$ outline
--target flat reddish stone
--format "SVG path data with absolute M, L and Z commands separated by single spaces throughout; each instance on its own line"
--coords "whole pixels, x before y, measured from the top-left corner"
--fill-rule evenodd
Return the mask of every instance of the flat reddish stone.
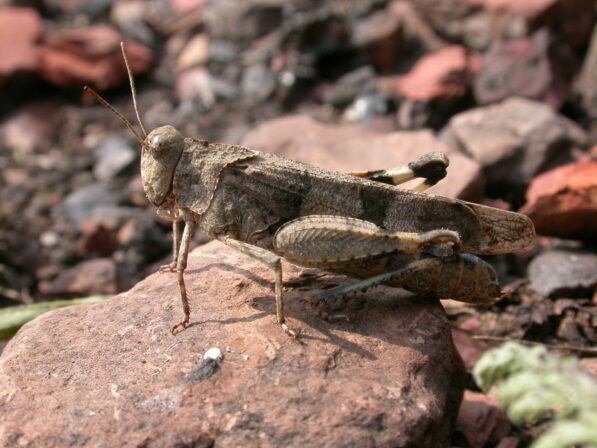
M 563 166 L 542 174 L 533 180 L 527 193 L 527 203 L 521 211 L 529 216 L 534 222 L 537 232 L 545 235 L 593 241 L 597 240 L 597 160 L 588 157 L 578 162 Z
M 75 266 L 64 271 L 55 279 L 49 283 L 40 283 L 39 289 L 42 294 L 49 297 L 71 298 L 89 296 L 99 294 L 114 294 L 126 290 L 131 287 L 131 283 L 129 279 L 124 276 L 119 272 L 115 262 L 109 258 L 100 258 L 82 262 Z
M 483 448 L 487 446 L 495 446 L 504 438 L 509 434 L 511 426 L 505 411 L 500 408 L 497 399 L 493 396 L 472 392 L 467 390 L 459 411 L 457 423 L 457 431 L 462 434 L 467 441 L 470 448 Z
M 243 139 L 242 144 L 252 148 L 325 168 L 344 172 L 383 169 L 405 164 L 428 152 L 440 151 L 446 153 L 450 160 L 447 177 L 426 191 L 432 194 L 475 201 L 482 197 L 483 181 L 479 164 L 444 145 L 429 130 L 415 131 L 403 131 L 387 133 L 377 133 L 358 125 L 328 125 L 319 123 L 307 116 L 296 115 L 279 118 L 263 123 L 249 132 Z
M 560 0 L 486 0 L 485 3 L 486 7 L 490 10 L 496 10 L 506 12 L 515 15 L 522 15 L 530 18 L 535 17 L 545 11 Z
M 33 71 L 38 67 L 39 57 L 36 47 L 36 43 L 42 35 L 43 29 L 42 20 L 37 11 L 31 8 L 7 7 L 3 7 L 0 11 L 0 80 L 9 76 L 18 71 Z
M 415 101 L 428 101 L 440 99 L 447 101 L 462 97 L 467 93 L 478 65 L 476 59 L 468 55 L 466 49 L 461 46 L 453 45 L 422 57 L 408 74 L 399 79 L 397 88 L 401 96 Z
M 333 446 L 447 448 L 467 376 L 451 341 L 449 323 L 439 301 L 407 296 L 392 288 L 378 288 L 363 295 L 367 304 L 347 322 L 327 323 L 301 301 L 310 291 L 348 282 L 345 278 L 284 265 L 288 325 L 302 332 L 303 344 L 290 339 L 276 323 L 271 270 L 260 263 L 215 241 L 191 252 L 186 278 L 191 308 L 191 326 L 173 336 L 169 328 L 182 317 L 176 275 L 155 273 L 126 293 L 96 305 L 72 307 L 51 312 L 25 325 L 3 350 L 0 361 L 0 446 L 78 447 L 82 446 L 173 447 Z M 217 346 L 224 355 L 218 366 L 203 361 L 205 351 Z
M 96 25 L 83 29 L 61 31 L 46 37 L 39 49 L 41 60 L 39 71 L 40 76 L 52 83 L 61 86 L 78 86 L 86 84 L 101 90 L 119 85 L 128 78 L 120 48 L 120 42 L 124 40 L 131 68 L 134 74 L 144 73 L 149 67 L 153 58 L 151 50 L 133 41 L 125 39 L 116 30 L 104 25 Z

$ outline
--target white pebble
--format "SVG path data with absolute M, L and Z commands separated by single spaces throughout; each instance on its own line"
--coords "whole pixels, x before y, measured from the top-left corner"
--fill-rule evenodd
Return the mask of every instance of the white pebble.
M 216 347 L 214 347 L 207 350 L 204 355 L 204 359 L 212 359 L 216 361 L 219 361 L 223 358 L 222 353 L 220 349 Z

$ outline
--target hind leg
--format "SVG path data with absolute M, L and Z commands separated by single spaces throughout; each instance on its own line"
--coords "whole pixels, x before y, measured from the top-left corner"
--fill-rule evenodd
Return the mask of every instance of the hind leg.
M 416 178 L 424 178 L 425 180 L 420 184 L 413 188 L 413 190 L 421 192 L 434 185 L 446 176 L 449 160 L 446 155 L 440 152 L 433 152 L 424 155 L 407 164 L 384 170 L 380 170 L 357 172 L 350 172 L 348 174 L 387 184 L 398 185 Z

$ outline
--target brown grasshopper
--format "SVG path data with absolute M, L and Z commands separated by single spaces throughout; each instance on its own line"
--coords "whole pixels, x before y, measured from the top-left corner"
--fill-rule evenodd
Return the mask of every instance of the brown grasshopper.
M 525 215 L 420 192 L 445 177 L 448 160 L 442 153 L 431 153 L 403 166 L 388 170 L 342 174 L 244 147 L 184 138 L 172 125 L 161 126 L 147 133 L 137 107 L 134 82 L 123 45 L 121 45 L 129 76 L 136 115 L 145 137 L 141 137 L 126 119 L 90 89 L 85 89 L 124 122 L 142 146 L 141 171 L 144 189 L 150 202 L 157 207 L 157 215 L 173 223 L 173 262 L 161 267 L 159 272 L 176 271 L 185 318 L 171 329 L 187 328 L 190 320 L 190 310 L 184 279 L 192 233 L 198 224 L 213 238 L 264 263 L 275 272 L 275 296 L 278 322 L 289 335 L 296 335 L 285 323 L 281 258 L 302 266 L 314 267 L 363 279 L 352 285 L 327 291 L 311 298 L 314 303 L 381 284 L 402 287 L 416 293 L 473 302 L 487 302 L 501 295 L 492 267 L 474 255 L 491 255 L 524 251 L 534 243 L 535 231 L 531 221 Z M 393 186 L 415 178 L 426 179 L 412 191 Z M 184 222 L 184 231 L 180 232 L 180 222 Z

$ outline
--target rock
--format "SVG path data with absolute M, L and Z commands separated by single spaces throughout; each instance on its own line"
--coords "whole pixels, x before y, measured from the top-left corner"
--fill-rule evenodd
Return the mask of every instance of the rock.
M 92 215 L 93 210 L 101 206 L 115 206 L 119 200 L 118 195 L 104 186 L 99 184 L 92 184 L 74 191 L 65 197 L 61 203 L 54 209 L 53 214 L 62 216 L 73 223 L 78 227 L 81 228 L 86 220 Z
M 377 116 L 385 116 L 388 112 L 390 100 L 389 96 L 381 93 L 373 93 L 358 96 L 355 100 L 344 112 L 342 118 L 348 122 L 360 122 L 369 120 Z
M 156 37 L 152 28 L 147 24 L 158 14 L 154 8 L 148 7 L 146 3 L 142 0 L 135 0 L 124 2 L 120 1 L 114 3 L 110 13 L 111 22 L 117 25 L 124 35 L 150 48 L 156 47 Z
M 178 14 L 182 15 L 187 14 L 203 7 L 207 2 L 206 0 L 170 0 L 171 6 Z
M 211 85 L 211 81 L 209 73 L 204 67 L 196 67 L 183 72 L 177 77 L 175 89 L 177 97 L 182 101 L 189 100 L 196 98 L 206 106 L 213 106 L 215 99 L 214 93 Z
M 235 42 L 245 42 L 263 36 L 277 29 L 283 21 L 283 10 L 285 2 L 276 0 L 251 0 L 249 1 L 232 3 L 224 1 L 208 2 L 202 10 L 205 23 L 209 31 L 209 35 L 216 39 L 223 38 Z
M 597 17 L 597 13 L 594 0 L 557 0 L 552 6 L 548 8 L 535 19 L 530 21 L 533 29 L 538 29 L 542 27 L 548 28 L 554 31 L 557 35 L 559 41 L 579 53 L 585 50 Z
M 325 168 L 344 172 L 370 170 L 388 168 L 407 163 L 428 152 L 444 151 L 450 159 L 447 177 L 435 186 L 429 189 L 429 193 L 470 200 L 479 200 L 482 194 L 483 179 L 480 175 L 478 165 L 469 159 L 441 144 L 430 131 L 410 131 L 386 133 L 375 133 L 355 125 L 341 125 L 335 126 L 321 124 L 306 116 L 297 115 L 280 118 L 266 122 L 255 128 L 244 137 L 242 145 Z
M 582 106 L 585 110 L 591 121 L 591 133 L 594 141 L 597 141 L 597 84 L 594 79 L 597 79 L 597 24 L 594 28 L 591 42 L 584 61 L 582 69 L 575 87 L 580 96 Z
M 461 37 L 462 41 L 467 48 L 481 52 L 487 49 L 490 45 L 492 40 L 491 29 L 491 19 L 489 15 L 486 11 L 477 11 L 459 21 L 455 22 L 450 33 Z
M 95 151 L 96 161 L 93 169 L 93 173 L 96 179 L 103 181 L 111 180 L 117 177 L 120 173 L 131 165 L 137 158 L 137 152 L 131 146 L 127 140 L 119 137 L 109 136 L 102 142 L 98 146 Z
M 520 210 L 533 220 L 537 232 L 544 235 L 597 242 L 597 161 L 588 157 L 578 162 L 560 167 L 542 174 L 533 180 L 527 192 L 527 204 Z
M 417 101 L 434 101 L 442 103 L 449 103 L 457 99 L 464 97 L 468 90 L 476 70 L 477 63 L 475 58 L 468 55 L 464 47 L 453 45 L 422 57 L 408 74 L 398 79 L 396 87 L 398 96 Z
M 322 101 L 333 105 L 337 107 L 344 107 L 351 103 L 357 96 L 376 92 L 377 86 L 376 74 L 374 70 L 371 66 L 367 65 L 349 72 L 342 76 L 333 84 L 328 87 L 324 87 L 322 94 Z
M 498 104 L 474 109 L 458 114 L 451 119 L 442 138 L 448 145 L 460 150 L 480 163 L 487 178 L 490 188 L 501 193 L 495 195 L 504 197 L 520 195 L 534 176 L 539 173 L 568 160 L 571 148 L 586 145 L 586 134 L 579 126 L 566 118 L 557 114 L 548 105 L 521 98 L 510 98 Z
M 544 29 L 536 33 L 531 37 L 504 41 L 496 40 L 490 49 L 483 57 L 483 67 L 475 79 L 474 86 L 475 97 L 478 103 L 485 104 L 501 101 L 509 97 L 516 96 L 547 102 L 557 111 L 569 96 L 568 81 L 562 70 L 558 68 L 561 64 L 551 64 L 548 55 L 550 40 L 548 31 Z M 574 65 L 569 62 L 568 66 Z
M 495 446 L 510 433 L 511 425 L 505 412 L 500 407 L 496 397 L 479 393 L 473 392 L 466 390 L 463 401 L 459 410 L 457 422 L 457 432 L 461 433 L 468 443 L 469 448 L 483 448 L 487 446 Z
M 206 34 L 197 34 L 191 38 L 179 55 L 178 57 L 177 64 L 178 68 L 182 70 L 198 65 L 204 64 L 209 59 L 209 40 Z
M 583 369 L 595 380 L 597 380 L 597 358 L 584 358 L 579 360 L 579 363 L 582 368 Z
M 400 48 L 405 46 L 404 31 L 401 17 L 397 14 L 393 14 L 391 9 L 384 9 L 372 13 L 356 23 L 353 32 L 353 41 L 355 45 L 368 47 L 368 51 L 375 66 L 380 72 L 388 72 L 394 67 L 398 58 Z
M 544 251 L 532 260 L 528 268 L 528 276 L 532 288 L 543 296 L 555 298 L 564 297 L 591 297 L 597 284 L 597 252 L 588 249 L 560 247 Z
M 101 16 L 107 13 L 112 4 L 116 2 L 114 0 L 46 0 L 45 3 L 50 3 L 55 8 L 73 17 L 83 16 L 87 23 L 97 20 Z M 80 21 L 83 18 L 78 17 Z
M 215 241 L 191 252 L 186 278 L 192 309 L 192 326 L 172 337 L 170 327 L 182 317 L 175 276 L 156 273 L 126 293 L 97 305 L 74 307 L 51 312 L 25 325 L 5 348 L 0 359 L 0 400 L 3 416 L 0 422 L 0 445 L 20 444 L 50 447 L 81 446 L 142 446 L 151 447 L 198 446 L 342 446 L 449 447 L 451 430 L 463 391 L 465 373 L 451 341 L 449 325 L 440 303 L 402 295 L 395 289 L 381 288 L 367 294 L 367 306 L 349 322 L 328 323 L 299 300 L 311 290 L 347 282 L 343 279 L 285 265 L 288 324 L 303 333 L 302 344 L 288 338 L 275 322 L 275 307 L 271 287 L 273 273 L 260 263 Z M 215 346 L 225 355 L 206 375 L 204 352 Z
M 34 103 L 24 106 L 8 117 L 6 121 L 2 124 L 4 145 L 24 155 L 47 153 L 56 142 L 59 131 L 59 123 L 63 116 L 61 106 L 53 102 L 41 102 L 39 103 Z
M 123 222 L 129 219 L 142 216 L 145 212 L 137 207 L 122 206 L 118 205 L 123 199 L 124 196 L 122 192 L 109 189 L 103 185 L 97 184 L 91 184 L 74 191 L 67 195 L 52 211 L 53 216 L 62 218 L 76 227 L 76 229 L 81 230 L 85 222 L 90 219 L 100 224 L 104 224 L 111 228 L 119 227 Z
M 558 34 L 558 40 L 577 50 L 584 46 L 593 26 L 595 18 L 595 9 L 594 0 L 533 0 L 529 1 L 505 0 L 488 0 L 484 2 L 487 10 L 497 23 L 502 22 L 502 26 L 509 20 L 522 19 L 524 28 L 538 29 L 542 27 L 549 28 Z
M 490 348 L 488 344 L 471 336 L 470 332 L 460 328 L 452 328 L 452 337 L 456 347 L 468 371 L 472 371 L 472 369 L 484 353 Z M 459 303 L 461 307 L 462 304 L 458 302 L 454 303 Z
M 273 93 L 276 87 L 276 75 L 263 64 L 254 64 L 249 66 L 244 70 L 241 82 L 241 87 L 243 95 L 258 101 L 263 101 L 269 98 Z
M 41 18 L 37 12 L 33 8 L 3 7 L 0 11 L 0 82 L 11 75 L 18 72 L 29 72 L 33 71 L 37 68 L 39 61 L 39 57 L 36 46 L 36 43 L 41 36 L 43 31 L 43 26 Z
M 519 15 L 528 18 L 536 17 L 547 10 L 550 7 L 559 0 L 532 0 L 528 1 L 506 0 L 486 0 L 485 4 L 488 9 L 494 11 L 498 11 L 512 15 Z
M 486 14 L 481 8 L 483 5 L 483 0 L 445 0 L 441 1 L 429 0 L 419 0 L 411 3 L 418 10 L 425 20 L 429 22 L 433 28 L 440 35 L 452 42 L 464 42 L 468 44 L 475 43 L 470 47 L 476 49 L 481 49 L 486 47 L 491 38 L 490 33 L 489 19 Z M 481 30 L 479 25 L 484 26 Z
M 45 38 L 39 49 L 41 61 L 39 71 L 40 76 L 52 83 L 61 86 L 78 86 L 86 83 L 101 90 L 119 85 L 128 78 L 123 62 L 119 43 L 124 40 L 132 72 L 137 75 L 145 72 L 149 67 L 153 58 L 151 50 L 131 40 L 125 40 L 116 30 L 104 25 L 94 25 L 84 29 L 60 31 Z
M 41 283 L 39 286 L 40 293 L 47 297 L 73 298 L 78 297 L 83 297 L 100 294 L 115 294 L 129 289 L 132 285 L 131 281 L 119 272 L 115 262 L 111 259 L 107 258 L 101 258 L 82 262 L 75 266 L 64 271 L 55 279 L 48 283 Z
M 424 19 L 416 8 L 418 2 L 412 2 L 409 0 L 392 0 L 389 4 L 388 9 L 388 13 L 400 18 L 404 36 L 407 46 L 407 51 L 415 53 L 426 52 L 434 52 L 446 46 L 446 42 L 436 34 L 434 30 L 427 20 Z
M 117 260 L 134 272 L 139 272 L 146 271 L 148 263 L 159 260 L 172 253 L 172 241 L 171 237 L 167 236 L 163 230 L 157 222 L 157 218 L 153 218 L 154 214 L 153 212 L 145 216 L 137 218 L 130 219 L 120 227 L 116 236 L 118 244 L 122 247 L 122 258 Z M 170 262 L 169 259 L 159 265 Z
M 109 229 L 104 225 L 91 220 L 89 220 L 84 223 L 82 230 L 82 236 L 79 242 L 80 252 L 84 257 L 89 257 L 95 255 L 103 256 L 106 257 L 111 255 L 115 249 L 115 235 L 114 229 Z

